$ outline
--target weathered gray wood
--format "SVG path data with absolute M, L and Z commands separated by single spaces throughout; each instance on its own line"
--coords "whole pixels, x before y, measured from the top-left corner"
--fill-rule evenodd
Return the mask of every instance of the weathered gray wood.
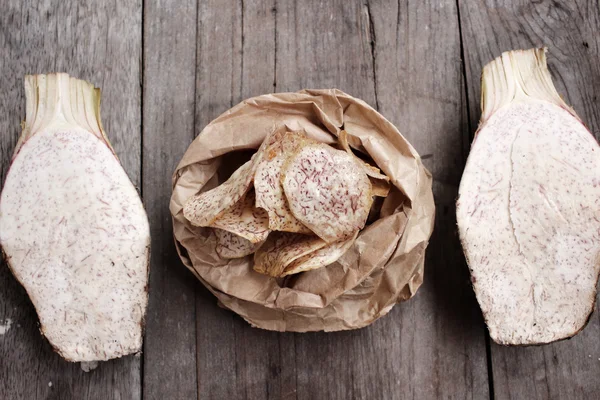
M 246 98 L 275 91 L 275 21 L 276 9 L 273 1 L 199 1 L 198 22 L 196 133 L 200 132 L 204 126 L 221 113 Z M 258 399 L 295 397 L 294 336 L 290 334 L 281 334 L 254 329 L 232 313 L 218 308 L 214 297 L 204 289 L 197 300 L 198 364 L 198 383 L 199 397 L 209 399 Z
M 236 0 L 226 2 L 216 0 L 212 1 L 199 1 L 198 6 L 198 14 L 196 79 L 195 134 L 199 133 L 205 125 L 240 99 L 242 30 L 241 21 L 241 3 Z M 197 366 L 199 398 L 216 399 L 234 399 L 238 389 L 238 384 L 241 380 L 236 373 L 235 321 L 230 313 L 218 308 L 214 296 L 204 289 L 196 295 Z
M 294 90 L 304 87 L 337 87 L 365 100 L 394 122 L 422 155 L 427 155 L 426 164 L 435 177 L 434 190 L 438 209 L 435 232 L 428 251 L 425 282 L 415 298 L 394 308 L 390 314 L 366 329 L 347 333 L 300 335 L 296 339 L 297 364 L 304 366 L 298 376 L 298 398 L 315 398 L 326 392 L 333 398 L 437 398 L 488 398 L 484 334 L 455 232 L 454 203 L 463 163 L 463 132 L 466 128 L 466 119 L 461 111 L 465 103 L 460 58 L 460 43 L 456 5 L 453 1 L 406 3 L 376 1 L 350 4 L 340 1 L 291 7 L 280 13 L 295 30 L 290 31 L 278 30 L 278 68 L 288 74 L 278 73 L 278 87 Z
M 479 76 L 482 66 L 502 51 L 545 44 L 550 45 L 550 67 L 558 88 L 599 138 L 600 120 L 597 95 L 600 90 L 599 50 L 600 9 L 596 1 L 495 4 L 459 1 L 469 102 L 464 96 L 456 2 L 355 2 L 214 0 L 157 2 L 146 0 L 144 8 L 144 68 L 141 72 L 142 0 L 74 5 L 52 1 L 42 3 L 7 0 L 0 5 L 0 151 L 3 181 L 24 113 L 23 74 L 63 70 L 103 88 L 103 120 L 115 148 L 134 183 L 142 187 L 152 227 L 153 241 L 150 308 L 147 321 L 144 361 L 144 398 L 333 398 L 487 398 L 488 390 L 483 324 L 472 293 L 454 227 L 454 200 L 468 145 L 467 104 L 472 131 L 479 119 Z M 395 123 L 423 156 L 433 174 L 438 216 L 427 259 L 425 283 L 416 296 L 367 329 L 329 334 L 280 334 L 252 329 L 236 315 L 217 307 L 215 299 L 182 266 L 173 247 L 168 206 L 171 172 L 192 139 L 211 119 L 246 97 L 273 91 L 291 91 L 307 87 L 337 87 L 369 102 Z M 140 358 L 130 357 L 105 363 L 92 373 L 83 373 L 77 364 L 64 363 L 39 335 L 35 313 L 25 293 L 3 264 L 0 270 L 0 325 L 9 317 L 14 325 L 0 340 L 0 398 L 72 398 L 133 399 L 141 397 Z M 589 326 L 573 340 L 536 348 L 505 348 L 492 345 L 494 387 L 497 398 L 598 398 L 600 363 L 600 321 L 595 313 Z M 143 77 L 143 167 L 140 171 L 141 73 Z
M 548 63 L 557 89 L 574 108 L 596 137 L 600 139 L 600 114 L 597 97 L 600 92 L 600 76 L 598 31 L 600 27 L 600 4 L 596 1 L 551 2 L 507 1 L 496 2 L 493 6 L 481 1 L 459 1 L 468 86 L 469 106 L 472 130 L 476 128 L 480 113 L 480 73 L 483 66 L 504 51 L 545 45 L 549 47 Z M 589 325 L 573 339 L 545 346 L 524 348 L 509 348 L 495 345 L 491 346 L 494 392 L 498 399 L 544 399 L 549 398 L 588 399 L 600 397 L 600 341 L 600 320 L 597 312 L 592 315 Z
M 197 399 L 195 305 L 195 290 L 200 286 L 192 274 L 181 265 L 173 244 L 171 219 L 168 207 L 171 191 L 171 178 L 177 164 L 194 136 L 195 64 L 196 56 L 196 22 L 197 12 L 196 1 L 155 1 L 149 0 L 144 2 L 143 133 L 143 151 L 142 184 L 145 202 L 151 226 L 152 244 L 150 282 L 150 302 L 147 316 L 144 352 L 144 374 L 143 387 L 144 399 Z
M 9 167 L 9 161 L 21 130 L 19 125 L 25 114 L 25 102 L 23 86 L 23 75 L 34 73 L 65 72 L 91 82 L 103 90 L 102 119 L 108 135 L 125 169 L 136 186 L 140 184 L 141 130 L 141 100 L 140 73 L 142 0 L 131 0 L 101 3 L 85 1 L 74 4 L 57 1 L 21 1 L 7 0 L 0 2 L 0 154 L 3 182 Z M 93 372 L 84 373 L 78 364 L 66 362 L 53 352 L 46 340 L 39 333 L 37 316 L 24 290 L 11 275 L 5 263 L 0 266 L 0 324 L 5 324 L 8 318 L 13 322 L 10 330 L 0 337 L 0 399 L 32 399 L 45 398 L 68 399 L 141 399 L 141 383 L 140 358 L 132 356 L 103 363 Z
M 277 15 L 277 88 L 281 91 L 294 91 L 306 88 L 338 88 L 363 99 L 372 105 L 376 105 L 369 25 L 368 9 L 358 2 L 336 2 L 299 1 L 279 4 Z M 398 382 L 398 376 L 394 376 L 387 371 L 382 374 L 374 360 L 379 354 L 374 347 L 378 340 L 370 334 L 374 326 L 360 331 L 348 332 L 295 334 L 297 399 L 313 399 L 325 396 L 330 399 L 385 398 L 384 391 L 389 396 L 399 396 L 391 388 L 392 382 Z M 393 353 L 390 347 L 385 352 Z M 390 340 L 389 336 L 381 340 Z

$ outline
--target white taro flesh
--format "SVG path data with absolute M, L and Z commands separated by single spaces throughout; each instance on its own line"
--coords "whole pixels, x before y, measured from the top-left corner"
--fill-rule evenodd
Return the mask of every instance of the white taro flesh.
M 600 270 L 600 147 L 572 109 L 564 103 L 554 87 L 546 65 L 545 48 L 507 52 L 484 68 L 482 82 L 482 117 L 460 185 L 457 207 L 457 219 L 461 240 L 470 270 L 474 289 L 493 341 L 505 345 L 527 345 L 548 343 L 573 336 L 584 327 L 594 307 L 597 281 Z
M 26 290 L 38 314 L 41 332 L 59 354 L 67 360 L 85 362 L 110 359 L 141 351 L 144 317 L 146 311 L 150 238 L 148 220 L 138 193 L 123 169 L 108 141 L 100 121 L 100 92 L 89 83 L 61 74 L 26 76 L 26 120 L 0 198 L 0 241 L 7 261 L 14 275 Z

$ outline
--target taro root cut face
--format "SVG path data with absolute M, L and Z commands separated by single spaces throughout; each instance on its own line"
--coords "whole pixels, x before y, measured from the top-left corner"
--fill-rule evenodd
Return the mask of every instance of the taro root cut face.
M 484 68 L 482 93 L 483 111 L 482 121 L 470 153 L 460 186 L 457 208 L 457 219 L 462 243 L 472 275 L 474 289 L 493 340 L 501 344 L 512 345 L 542 344 L 573 336 L 583 328 L 593 309 L 600 266 L 600 147 L 576 115 L 556 93 L 547 68 L 543 49 L 507 52 Z
M 28 90 L 26 127 L 7 176 L 0 200 L 0 242 L 12 272 L 26 290 L 38 313 L 41 331 L 59 354 L 69 361 L 106 360 L 141 351 L 143 323 L 147 302 L 147 286 L 150 238 L 148 222 L 139 196 L 106 140 L 93 101 L 99 104 L 99 93 L 88 84 L 62 74 L 27 77 L 27 82 L 44 100 L 45 108 L 38 108 L 37 97 L 31 97 Z M 70 93 L 84 100 L 83 107 L 71 101 Z M 94 126 L 82 121 L 95 121 Z

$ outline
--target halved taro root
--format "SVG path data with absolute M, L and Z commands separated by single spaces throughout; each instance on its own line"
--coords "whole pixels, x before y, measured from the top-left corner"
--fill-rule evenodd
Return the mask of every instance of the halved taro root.
M 260 208 L 255 207 L 255 194 L 254 190 L 250 190 L 246 195 L 217 218 L 210 226 L 231 232 L 253 243 L 259 243 L 264 241 L 269 233 L 269 218 L 267 212 Z
M 325 144 L 316 144 L 302 147 L 299 151 L 288 160 L 282 171 L 282 185 L 291 210 L 295 217 L 325 241 L 331 243 L 351 237 L 356 231 L 362 229 L 366 222 L 373 199 L 371 184 L 365 172 L 359 166 L 354 157 L 343 151 L 335 149 Z
M 312 235 L 305 235 L 296 233 L 280 232 L 272 232 L 269 236 L 266 241 L 256 252 L 254 256 L 254 270 L 267 275 L 275 277 L 279 277 L 288 265 L 302 256 L 313 252 L 327 245 L 327 243 L 316 236 Z
M 0 242 L 12 272 L 26 290 L 37 312 L 40 322 L 40 330 L 58 353 L 68 361 L 87 361 L 106 360 L 141 351 L 144 315 L 146 310 L 150 237 L 147 218 L 138 194 L 111 148 L 100 121 L 100 91 L 87 82 L 71 78 L 67 74 L 31 75 L 25 77 L 26 119 L 0 199 Z
M 546 63 L 545 49 L 507 52 L 484 67 L 482 81 L 482 117 L 461 182 L 457 207 L 457 220 L 463 247 L 471 271 L 473 286 L 492 338 L 497 343 L 508 345 L 526 345 L 547 343 L 573 336 L 583 328 L 593 310 L 600 264 L 600 147 L 572 109 L 566 105 L 554 88 Z
M 309 141 L 304 134 L 300 132 L 286 132 L 280 140 L 272 144 L 267 150 L 267 155 L 258 166 L 254 178 L 254 185 L 256 193 L 256 206 L 265 210 L 268 214 L 268 225 L 270 230 L 310 234 L 313 232 L 300 222 L 291 212 L 281 184 L 281 170 L 287 158 L 299 148 Z
M 216 237 L 216 252 L 222 257 L 228 259 L 241 258 L 249 255 L 255 252 L 262 244 L 262 242 L 258 243 L 253 243 L 246 239 L 231 232 L 222 229 L 214 228 L 214 232 Z

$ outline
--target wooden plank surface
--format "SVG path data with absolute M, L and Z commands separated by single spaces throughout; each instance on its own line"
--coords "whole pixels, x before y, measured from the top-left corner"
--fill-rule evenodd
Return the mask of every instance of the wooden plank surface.
M 380 111 L 394 123 L 425 159 L 424 163 L 434 176 L 433 188 L 436 205 L 436 225 L 427 251 L 424 285 L 413 300 L 398 307 L 397 314 L 382 322 L 389 325 L 391 332 L 399 331 L 398 337 L 393 340 L 382 340 L 388 333 L 382 330 L 376 335 L 382 348 L 379 357 L 383 357 L 391 346 L 398 346 L 401 350 L 380 370 L 399 369 L 402 379 L 410 384 L 397 383 L 395 393 L 389 398 L 408 397 L 405 387 L 417 397 L 430 398 L 484 399 L 489 397 L 484 333 L 480 311 L 476 303 L 456 230 L 455 205 L 461 173 L 466 160 L 467 128 L 465 89 L 462 71 L 459 23 L 456 3 L 451 1 L 427 1 L 423 2 L 400 2 L 400 8 L 378 6 L 374 1 L 371 11 L 373 16 L 375 48 L 374 53 L 377 95 Z M 405 360 L 398 369 L 396 359 Z M 396 24 L 396 31 L 389 29 Z
M 460 0 L 460 9 L 468 86 L 472 130 L 476 128 L 480 113 L 479 103 L 480 91 L 479 77 L 483 66 L 506 50 L 536 47 L 544 45 L 549 46 L 548 63 L 557 90 L 575 110 L 598 139 L 600 138 L 600 113 L 598 98 L 600 91 L 600 42 L 597 37 L 600 26 L 600 4 L 596 1 L 549 2 L 503 1 L 492 4 L 482 1 L 466 1 Z M 493 344 L 491 348 L 493 377 L 495 397 L 499 399 L 585 399 L 598 398 L 600 394 L 600 315 L 595 312 L 586 328 L 573 339 L 544 346 L 521 348 L 509 348 Z
M 199 1 L 198 24 L 198 58 L 196 72 L 197 78 L 196 133 L 221 113 L 246 98 L 275 91 L 275 56 L 276 32 L 275 28 L 277 11 L 274 1 L 226 1 Z M 294 335 L 269 332 L 252 328 L 240 318 L 229 312 L 217 307 L 215 297 L 203 289 L 197 300 L 198 364 L 198 394 L 201 399 L 256 399 L 295 398 L 295 370 Z
M 429 154 L 426 164 L 435 177 L 434 191 L 438 208 L 436 227 L 428 252 L 425 283 L 415 298 L 394 308 L 388 315 L 369 327 L 358 331 L 330 334 L 298 335 L 296 339 L 297 363 L 304 368 L 298 374 L 298 398 L 316 398 L 321 393 L 333 393 L 332 398 L 433 398 L 443 396 L 459 398 L 487 398 L 484 337 L 474 310 L 464 263 L 455 234 L 453 205 L 462 163 L 462 137 L 466 121 L 461 118 L 463 90 L 456 4 L 450 1 L 409 3 L 377 2 L 350 5 L 340 1 L 295 8 L 289 18 L 296 21 L 297 31 L 282 31 L 280 35 L 295 42 L 295 56 L 284 54 L 280 59 L 281 70 L 288 71 L 289 79 L 280 85 L 291 91 L 306 87 L 338 87 L 376 107 L 400 129 L 422 155 Z M 285 49 L 287 42 L 283 38 L 280 45 Z
M 171 191 L 171 179 L 176 166 L 194 135 L 194 119 L 196 40 L 196 2 L 192 0 L 144 1 L 143 139 L 142 187 L 151 228 L 152 242 L 150 281 L 150 300 L 146 323 L 146 331 L 144 347 L 144 369 L 143 391 L 145 399 L 195 399 L 197 395 L 196 359 L 195 294 L 199 284 L 193 275 L 183 267 L 174 248 L 171 219 L 168 207 Z
M 195 66 L 196 76 L 195 84 L 197 96 L 195 108 L 196 121 L 194 131 L 197 135 L 205 125 L 240 99 L 242 33 L 241 16 L 241 3 L 237 0 L 226 1 L 215 0 L 211 1 L 200 1 L 198 5 L 197 34 L 197 62 Z M 215 306 L 214 296 L 204 288 L 196 295 L 197 365 L 197 381 L 199 398 L 214 398 L 233 399 L 243 379 L 237 375 L 236 345 L 235 337 L 236 325 L 241 325 L 229 313 Z M 214 21 L 221 21 L 218 25 Z
M 5 0 L 0 3 L 0 152 L 3 182 L 24 114 L 23 74 L 63 70 L 103 88 L 103 122 L 129 176 L 141 188 L 151 225 L 152 241 L 150 299 L 143 356 L 109 361 L 88 374 L 59 358 L 39 334 L 32 304 L 4 264 L 0 267 L 0 326 L 10 319 L 13 326 L 0 338 L 0 399 L 191 399 L 282 399 L 514 398 L 596 398 L 600 396 L 600 320 L 596 312 L 587 328 L 572 340 L 541 347 L 509 348 L 491 345 L 489 361 L 486 355 L 486 331 L 472 291 L 456 232 L 454 202 L 471 137 L 479 118 L 479 78 L 482 66 L 505 50 L 545 45 L 550 46 L 549 64 L 558 89 L 599 139 L 600 47 L 600 6 L 597 1 L 551 2 L 450 0 L 413 2 L 378 0 L 353 1 L 283 0 L 134 0 L 70 4 L 49 0 L 41 2 Z M 207 123 L 239 101 L 258 94 L 335 86 L 368 102 L 391 120 L 418 150 L 434 177 L 434 191 L 437 208 L 436 227 L 427 253 L 425 282 L 414 299 L 396 306 L 390 314 L 365 329 L 350 332 L 297 334 L 255 330 L 234 314 L 218 307 L 215 299 L 180 262 L 173 245 L 168 204 L 171 191 L 171 174 L 188 145 Z
M 136 186 L 140 185 L 141 88 L 140 76 L 142 0 L 132 0 L 101 2 L 81 1 L 76 5 L 58 1 L 27 1 L 3 0 L 0 4 L 0 153 L 3 183 L 25 113 L 23 75 L 34 73 L 67 72 L 73 76 L 87 80 L 102 89 L 102 119 L 108 135 L 126 171 Z M 12 322 L 10 329 L 0 337 L 0 399 L 141 399 L 141 383 L 140 358 L 132 356 L 101 363 L 97 369 L 86 374 L 77 363 L 67 363 L 54 353 L 46 340 L 39 333 L 36 313 L 25 292 L 2 261 L 0 268 L 0 324 L 4 326 L 9 318 Z

